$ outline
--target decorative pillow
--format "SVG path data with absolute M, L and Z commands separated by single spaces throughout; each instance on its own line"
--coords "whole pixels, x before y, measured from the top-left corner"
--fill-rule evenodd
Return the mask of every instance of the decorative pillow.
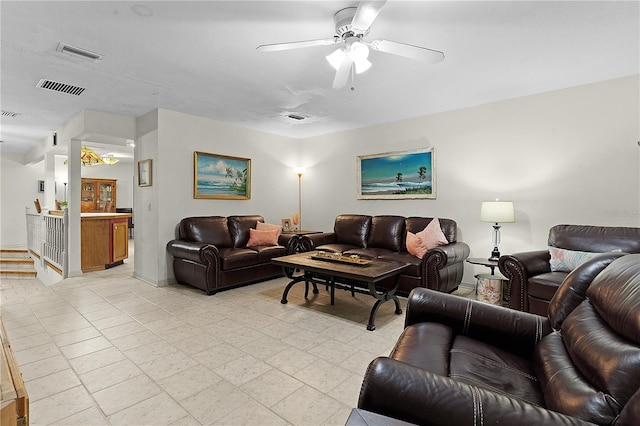
M 582 263 L 594 257 L 600 253 L 587 252 L 563 249 L 549 246 L 549 251 L 551 256 L 550 263 L 551 272 L 570 272 Z
M 265 246 L 272 246 L 277 245 L 278 236 L 280 232 L 279 230 L 259 230 L 251 228 L 249 229 L 250 237 L 246 247 Z
M 434 218 L 424 229 L 416 234 L 418 236 L 423 240 L 428 250 L 443 245 L 448 244 L 448 241 L 445 236 L 441 229 L 441 226 L 438 218 Z
M 424 241 L 417 235 L 411 232 L 407 232 L 406 243 L 407 251 L 414 256 L 418 257 L 418 258 L 422 259 L 427 251 L 427 247 Z
M 282 232 L 282 228 L 281 225 L 272 224 L 260 222 L 258 222 L 257 221 L 256 230 L 263 231 L 276 230 L 278 231 L 277 235 L 279 236 Z

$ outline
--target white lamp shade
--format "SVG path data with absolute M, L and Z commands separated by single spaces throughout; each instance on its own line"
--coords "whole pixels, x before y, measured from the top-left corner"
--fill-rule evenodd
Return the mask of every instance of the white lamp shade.
M 481 221 L 485 222 L 500 223 L 510 223 L 515 222 L 514 206 L 512 201 L 483 201 L 481 207 Z

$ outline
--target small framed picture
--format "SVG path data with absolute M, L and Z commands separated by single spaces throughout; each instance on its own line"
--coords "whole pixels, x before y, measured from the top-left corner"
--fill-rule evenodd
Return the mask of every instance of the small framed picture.
M 152 162 L 151 158 L 146 160 L 142 160 L 138 162 L 138 186 L 152 186 Z
M 284 233 L 285 232 L 291 231 L 291 223 L 289 218 L 285 218 L 287 219 L 282 219 L 281 222 Z
M 44 192 L 45 188 L 45 181 L 43 180 L 38 180 L 38 192 Z

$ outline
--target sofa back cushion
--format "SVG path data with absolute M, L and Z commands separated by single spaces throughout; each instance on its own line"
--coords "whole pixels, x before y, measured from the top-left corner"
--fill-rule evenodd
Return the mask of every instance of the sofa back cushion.
M 219 248 L 226 248 L 231 247 L 232 243 L 226 217 L 218 216 L 210 216 L 206 217 L 191 217 L 182 219 L 179 226 L 179 238 L 183 240 L 202 243 L 212 244 Z
M 397 252 L 401 252 L 403 245 L 403 240 L 405 232 L 405 218 L 402 216 L 395 216 L 388 215 L 384 216 L 373 216 L 371 223 L 371 227 L 368 238 L 368 247 L 381 248 L 385 248 Z
M 337 243 L 350 245 L 358 247 L 366 248 L 368 235 L 371 227 L 372 220 L 372 216 L 363 215 L 345 214 L 336 217 L 334 225 L 334 232 L 336 235 L 336 241 Z
M 615 260 L 594 278 L 586 291 L 586 298 L 572 310 L 562 323 L 561 331 L 545 336 L 537 346 L 534 366 L 544 395 L 546 408 L 598 424 L 611 424 L 633 395 L 640 387 L 640 298 L 640 255 L 635 254 L 623 256 Z
M 264 218 L 259 215 L 236 215 L 234 216 L 229 216 L 227 219 L 233 247 L 237 248 L 246 247 L 250 237 L 250 228 L 256 229 L 257 222 L 264 222 Z
M 621 251 L 627 253 L 640 253 L 640 228 L 622 227 L 613 227 L 578 225 L 569 225 L 564 224 L 554 226 L 550 229 L 548 241 L 548 246 L 565 249 L 589 252 L 601 253 L 615 251 Z
M 421 217 L 407 217 L 405 221 L 406 231 L 416 234 L 425 229 L 428 224 L 433 220 L 433 218 Z M 441 228 L 445 236 L 449 243 L 453 243 L 457 241 L 457 224 L 454 220 L 439 218 Z

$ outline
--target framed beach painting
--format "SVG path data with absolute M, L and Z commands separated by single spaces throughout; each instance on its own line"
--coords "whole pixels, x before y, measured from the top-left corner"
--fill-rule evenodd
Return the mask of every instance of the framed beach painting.
M 199 152 L 194 152 L 194 198 L 199 199 L 250 199 L 251 175 L 251 159 Z
M 408 151 L 359 156 L 357 158 L 357 181 L 358 199 L 436 199 L 435 153 L 434 148 Z

